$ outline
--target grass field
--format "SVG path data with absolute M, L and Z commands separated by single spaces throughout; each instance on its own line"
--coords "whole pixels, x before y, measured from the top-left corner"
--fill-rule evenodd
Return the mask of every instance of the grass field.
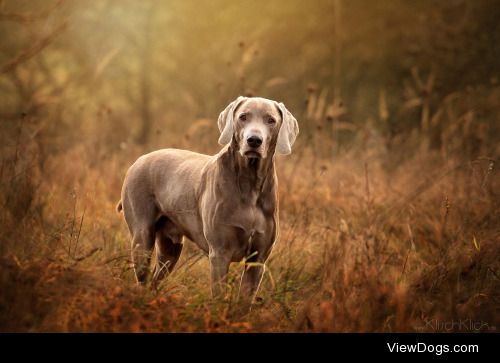
M 39 185 L 32 185 L 32 169 L 24 169 L 15 153 L 31 153 L 19 146 L 3 166 L 21 171 L 19 176 L 2 186 L 10 188 L 4 201 L 9 207 L 2 210 L 3 223 L 1 285 L 1 330 L 26 331 L 384 331 L 443 331 L 445 322 L 469 319 L 483 330 L 489 330 L 498 325 L 500 244 L 498 179 L 494 161 L 484 157 L 460 164 L 429 151 L 418 152 L 388 171 L 383 163 L 391 158 L 372 133 L 363 149 L 346 153 L 334 159 L 319 158 L 321 140 L 312 141 L 302 134 L 291 157 L 278 157 L 281 227 L 280 238 L 269 262 L 257 303 L 250 312 L 241 311 L 235 300 L 242 265 L 234 264 L 231 269 L 228 295 L 225 301 L 212 301 L 210 297 L 208 261 L 189 240 L 177 268 L 155 291 L 136 287 L 131 269 L 128 231 L 122 217 L 115 212 L 123 176 L 129 165 L 143 150 L 128 147 L 93 165 L 88 158 L 92 145 L 79 145 L 47 161 L 44 175 L 50 176 Z

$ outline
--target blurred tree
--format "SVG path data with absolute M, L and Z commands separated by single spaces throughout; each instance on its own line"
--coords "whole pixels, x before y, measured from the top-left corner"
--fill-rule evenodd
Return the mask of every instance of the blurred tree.
M 337 146 L 347 147 L 354 134 L 352 126 L 363 126 L 368 119 L 390 139 L 415 129 L 426 128 L 441 102 L 451 93 L 498 81 L 500 52 L 499 8 L 494 0 L 440 2 L 432 0 L 364 1 L 316 0 L 306 4 L 299 0 L 182 1 L 134 0 L 8 1 L 0 2 L 0 91 L 2 95 L 0 114 L 5 119 L 22 111 L 43 116 L 46 121 L 44 133 L 54 139 L 52 145 L 70 145 L 83 136 L 99 132 L 106 134 L 101 143 L 111 143 L 117 151 L 122 142 L 135 142 L 145 145 L 164 145 L 170 142 L 163 129 L 175 135 L 188 129 L 184 123 L 207 117 L 215 119 L 222 108 L 240 94 L 259 95 L 284 101 L 291 110 L 305 120 L 300 124 L 305 133 L 321 132 L 334 137 Z M 340 126 L 331 134 L 325 126 L 332 120 L 332 110 L 337 110 L 334 125 Z M 417 79 L 432 79 L 432 92 L 418 84 Z M 322 101 L 324 111 L 309 102 L 313 93 Z M 307 118 L 308 107 L 318 109 L 314 117 Z M 103 109 L 110 110 L 105 118 L 95 115 Z M 384 106 L 383 118 L 379 120 L 381 98 Z

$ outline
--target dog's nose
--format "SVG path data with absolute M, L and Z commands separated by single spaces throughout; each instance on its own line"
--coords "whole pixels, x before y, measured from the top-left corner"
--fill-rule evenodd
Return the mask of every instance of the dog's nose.
M 257 136 L 250 136 L 249 138 L 248 136 L 247 142 L 250 147 L 255 148 L 259 147 L 262 143 L 262 138 L 261 138 Z

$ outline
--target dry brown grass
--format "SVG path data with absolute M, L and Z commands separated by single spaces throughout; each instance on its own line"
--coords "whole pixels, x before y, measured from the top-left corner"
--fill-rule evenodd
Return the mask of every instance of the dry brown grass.
M 42 161 L 35 144 L 20 131 L 20 141 L 5 149 L 2 178 L 2 252 L 0 275 L 0 331 L 399 331 L 443 330 L 442 322 L 468 320 L 484 323 L 480 330 L 490 330 L 499 324 L 500 224 L 500 182 L 494 159 L 485 155 L 474 159 L 443 157 L 441 151 L 421 150 L 397 163 L 373 128 L 360 130 L 354 143 L 363 146 L 327 157 L 332 144 L 326 135 L 312 133 L 317 143 L 312 145 L 306 128 L 292 156 L 277 159 L 280 184 L 281 237 L 269 261 L 260 294 L 261 300 L 250 312 L 241 311 L 234 298 L 241 266 L 232 265 L 228 298 L 223 302 L 213 302 L 210 297 L 207 260 L 191 244 L 184 252 L 174 273 L 154 291 L 135 286 L 130 265 L 128 232 L 122 218 L 114 212 L 124 173 L 131 162 L 145 150 L 130 145 L 119 152 L 100 155 L 94 141 L 75 145 Z M 178 146 L 213 151 L 214 146 L 192 145 L 198 130 L 194 124 Z M 424 135 L 408 136 L 407 145 L 419 145 Z M 215 126 L 203 120 L 197 123 L 216 136 Z

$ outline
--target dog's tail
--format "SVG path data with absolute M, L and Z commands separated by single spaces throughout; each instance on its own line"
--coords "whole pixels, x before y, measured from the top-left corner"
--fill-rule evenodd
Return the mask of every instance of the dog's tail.
M 116 209 L 117 213 L 120 213 L 123 209 L 122 201 L 120 200 L 116 206 Z

